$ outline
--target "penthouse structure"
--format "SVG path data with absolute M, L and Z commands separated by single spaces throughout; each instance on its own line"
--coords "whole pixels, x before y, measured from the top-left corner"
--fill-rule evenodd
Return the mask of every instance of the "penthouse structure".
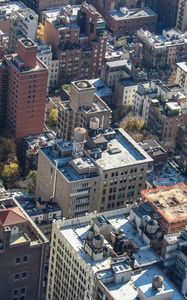
M 11 198 L 8 196 L 1 198 L 0 203 L 0 266 L 1 270 L 0 277 L 0 297 L 2 300 L 11 299 L 29 300 L 34 299 L 41 300 L 43 296 L 43 290 L 44 272 L 46 256 L 46 249 L 48 245 L 48 241 L 39 229 L 26 213 L 15 199 Z
M 144 30 L 148 30 L 151 32 L 155 32 L 157 19 L 157 14 L 147 7 L 145 8 L 140 8 L 128 9 L 125 7 L 121 7 L 121 8 L 114 10 L 110 11 L 108 16 L 107 19 L 107 26 L 108 28 L 111 32 L 113 36 L 129 36 L 133 35 L 141 28 Z
M 185 61 L 187 58 L 187 35 L 178 32 L 174 30 L 167 31 L 163 31 L 163 35 L 155 35 L 147 31 L 141 29 L 137 31 L 137 37 L 140 42 L 143 46 L 143 62 L 147 67 L 156 69 L 163 68 L 170 66 L 176 62 Z
M 58 104 L 58 111 L 57 136 L 63 138 L 63 140 L 68 141 L 73 137 L 73 132 L 76 127 L 83 127 L 88 128 L 90 124 L 90 118 L 96 117 L 99 121 L 100 126 L 104 129 L 110 128 L 111 114 L 111 110 L 101 98 L 95 94 L 95 86 L 88 81 L 84 80 L 82 81 L 76 81 L 71 83 L 70 92 L 70 100 Z
M 55 58 L 59 59 L 59 80 L 67 82 L 74 80 L 88 78 L 88 79 L 100 77 L 101 67 L 104 61 L 105 55 L 107 38 L 104 33 L 105 29 L 105 21 L 92 5 L 85 3 L 81 6 L 65 6 L 62 8 L 52 10 L 43 14 L 45 20 L 44 23 L 44 36 L 47 43 L 51 45 Z
M 142 240 L 142 238 L 134 228 L 133 224 L 128 217 L 129 213 L 127 209 L 123 209 L 101 214 L 90 214 L 86 216 L 70 220 L 59 220 L 53 224 L 52 241 L 52 246 L 50 260 L 47 294 L 47 300 L 71 298 L 86 299 L 108 299 L 117 300 L 122 299 L 131 300 L 137 298 L 141 300 L 150 299 L 149 295 L 154 295 L 154 299 L 160 299 L 183 300 L 184 298 L 162 272 L 158 265 L 161 261 L 160 257 L 155 253 L 150 245 Z
M 20 39 L 17 46 L 18 50 L 16 54 L 6 55 L 4 59 L 7 65 L 8 76 L 7 89 L 8 93 L 7 100 L 7 130 L 19 141 L 25 136 L 32 134 L 39 134 L 43 132 L 44 120 L 45 104 L 47 89 L 47 84 L 48 72 L 47 68 L 37 57 L 37 45 L 30 39 Z
M 177 232 L 185 228 L 187 224 L 187 209 L 186 211 L 187 205 L 187 188 L 185 184 L 178 184 L 168 187 L 161 187 L 156 189 L 146 190 L 142 191 L 142 196 L 144 200 L 152 208 L 153 212 L 158 214 L 159 222 L 164 233 L 169 234 L 167 233 L 172 233 Z

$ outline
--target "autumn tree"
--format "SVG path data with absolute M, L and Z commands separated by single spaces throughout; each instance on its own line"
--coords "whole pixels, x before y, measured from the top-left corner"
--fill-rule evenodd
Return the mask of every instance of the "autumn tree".
M 48 122 L 49 126 L 53 128 L 56 127 L 58 118 L 58 110 L 57 108 L 53 108 L 49 114 L 49 118 Z
M 6 163 L 6 162 L 14 160 L 16 157 L 16 146 L 15 142 L 13 138 L 0 137 L 0 162 L 2 163 Z
M 128 132 L 141 132 L 143 130 L 144 126 L 144 120 L 142 118 L 130 115 L 123 119 L 121 123 L 120 122 L 120 127 L 127 131 Z

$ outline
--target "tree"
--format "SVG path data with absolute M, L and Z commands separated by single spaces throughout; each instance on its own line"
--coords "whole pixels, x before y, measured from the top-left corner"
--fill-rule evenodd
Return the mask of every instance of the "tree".
M 15 182 L 14 186 L 17 188 L 21 189 L 22 191 L 30 193 L 34 193 L 35 192 L 36 184 L 37 171 L 33 170 L 29 172 L 28 176 L 24 179 L 19 179 L 19 180 Z
M 120 124 L 121 127 L 128 132 L 128 131 L 133 132 L 141 132 L 143 130 L 144 126 L 144 120 L 138 117 L 134 116 L 130 115 L 132 116 L 126 116 L 128 117 L 124 118 Z
M 15 142 L 13 138 L 0 137 L 0 161 L 1 163 L 5 163 L 12 160 L 15 160 L 16 156 L 16 146 Z
M 50 127 L 56 127 L 58 118 L 58 110 L 57 108 L 53 108 L 49 114 L 49 118 L 48 122 Z
M 113 118 L 114 122 L 120 122 L 130 111 L 132 107 L 133 106 L 127 105 L 123 105 L 125 106 L 121 106 L 113 110 Z
M 1 179 L 2 177 L 2 179 L 5 184 L 5 185 L 9 185 L 9 183 L 11 187 L 12 182 L 14 182 L 19 176 L 19 164 L 15 161 L 16 162 L 11 162 L 2 166 Z

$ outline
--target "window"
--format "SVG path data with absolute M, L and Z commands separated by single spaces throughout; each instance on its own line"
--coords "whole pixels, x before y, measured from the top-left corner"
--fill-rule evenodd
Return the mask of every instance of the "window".
M 22 261 L 21 260 L 20 257 L 16 258 L 16 264 L 18 264 Z
M 27 262 L 28 261 L 28 257 L 26 256 L 23 257 L 23 262 Z
M 21 294 L 25 294 L 26 290 L 26 288 L 24 287 L 22 288 L 21 289 Z
M 21 296 L 20 299 L 21 300 L 25 300 L 25 296 Z
M 20 276 L 19 272 L 18 274 L 17 272 L 14 276 L 15 281 L 16 280 L 19 280 Z
M 19 293 L 18 289 L 15 289 L 13 292 L 14 297 L 15 296 L 18 295 L 18 291 Z
M 27 272 L 23 272 L 21 277 L 23 278 L 21 279 L 25 279 L 27 276 Z

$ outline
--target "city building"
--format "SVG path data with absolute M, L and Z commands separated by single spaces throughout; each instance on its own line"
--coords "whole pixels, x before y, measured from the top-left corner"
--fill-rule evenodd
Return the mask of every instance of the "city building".
M 131 76 L 130 74 L 131 70 L 131 63 L 129 60 L 125 59 L 119 59 L 121 60 L 108 61 L 103 64 L 102 69 L 101 75 L 101 79 L 106 82 L 106 83 L 109 87 L 114 88 L 119 79 L 123 79 L 132 77 Z
M 84 3 L 80 6 L 65 6 L 62 8 L 50 10 L 43 13 L 44 25 L 44 37 L 46 42 L 51 45 L 55 59 L 59 59 L 59 72 L 58 76 L 60 81 L 68 83 L 73 80 L 82 79 L 91 79 L 100 77 L 101 67 L 104 61 L 105 57 L 107 38 L 105 34 L 105 21 L 93 6 Z
M 187 126 L 180 126 L 178 130 L 176 142 L 176 154 L 179 155 L 179 166 L 181 171 L 186 175 L 187 175 Z
M 155 169 L 159 168 L 163 166 L 167 160 L 168 156 L 168 152 L 158 143 L 154 140 L 150 139 L 146 140 L 144 140 L 138 144 L 150 155 L 150 156 L 153 160 L 154 169 Z
M 176 25 L 177 29 L 183 32 L 185 32 L 187 29 L 187 1 L 185 0 L 179 0 L 178 3 L 177 20 Z
M 144 8 L 127 9 L 126 7 L 119 7 L 121 8 L 110 11 L 108 16 L 107 17 L 107 27 L 112 34 L 112 35 L 117 37 L 124 36 L 131 36 L 135 34 L 141 27 L 142 29 L 143 30 L 148 30 L 151 32 L 155 32 L 157 19 L 157 14 L 149 8 L 148 7 Z
M 47 84 L 48 72 L 47 68 L 37 57 L 37 45 L 32 40 L 24 38 L 18 41 L 17 49 L 17 53 L 4 56 L 4 59 L 7 65 L 8 75 L 7 89 L 8 93 L 7 100 L 7 129 L 19 142 L 22 138 L 31 134 L 35 135 L 43 132 L 44 122 L 45 105 L 47 90 Z
M 56 220 L 60 219 L 62 217 L 62 213 L 60 208 L 57 203 L 44 203 L 40 201 L 40 200 L 36 202 L 34 199 L 34 196 L 29 196 L 28 194 L 24 194 L 21 192 L 16 192 L 14 197 L 18 202 L 24 210 L 35 223 L 47 238 L 50 241 L 51 238 L 52 226 L 53 221 Z
M 176 80 L 176 84 L 178 84 L 183 88 L 186 93 L 187 93 L 187 62 L 180 62 L 178 63 L 177 64 Z
M 176 62 L 185 61 L 187 58 L 187 37 L 186 33 L 180 33 L 173 29 L 168 31 L 164 30 L 163 31 L 162 35 L 156 35 L 149 32 L 149 31 L 141 29 L 137 31 L 137 37 L 140 42 L 143 46 L 143 62 L 147 67 L 156 69 L 170 67 Z
M 61 7 L 65 5 L 68 5 L 70 1 L 68 0 L 23 0 L 23 1 L 27 7 L 29 7 L 35 11 L 36 13 L 40 13 L 45 10 L 56 7 Z
M 138 89 L 138 82 L 132 78 L 127 78 L 125 79 L 120 79 L 120 80 L 116 82 L 115 91 L 115 105 L 118 106 L 122 106 L 126 105 L 129 106 L 133 106 L 135 105 L 135 101 L 136 93 Z M 148 81 L 147 83 L 145 82 L 146 83 L 142 83 L 145 87 L 149 85 Z
M 173 161 L 168 159 L 162 165 L 158 166 L 154 165 L 154 167 L 151 171 L 151 172 L 147 174 L 147 181 L 149 186 L 152 187 L 158 188 L 164 186 L 172 186 L 179 183 L 187 182 L 187 177 L 184 176 L 179 167 L 179 165 L 175 165 L 177 164 Z
M 62 213 L 65 218 L 78 217 L 95 210 L 100 211 L 112 210 L 121 207 L 130 205 L 139 200 L 140 191 L 145 188 L 147 172 L 152 168 L 152 160 L 148 154 L 125 132 L 121 129 L 115 130 L 111 128 L 103 129 L 99 125 L 99 119 L 93 116 L 90 120 L 90 124 L 87 130 L 83 128 L 74 128 L 74 140 L 67 141 L 57 140 L 53 146 L 40 149 L 38 161 L 36 192 L 36 199 L 40 198 L 44 201 L 48 201 L 57 202 L 62 209 Z
M 184 297 L 175 287 L 161 270 L 162 262 L 161 258 L 156 254 L 149 243 L 144 241 L 139 233 L 135 228 L 133 223 L 129 218 L 129 210 L 125 209 L 121 209 L 113 212 L 106 212 L 102 214 L 93 213 L 83 217 L 67 220 L 59 220 L 53 224 L 52 241 L 52 246 L 50 258 L 49 272 L 47 294 L 47 300 L 58 299 L 77 299 L 102 300 L 106 299 L 115 300 L 123 299 L 128 300 L 136 299 L 145 300 L 151 299 L 158 300 L 162 299 L 179 300 L 184 300 Z
M 11 22 L 12 14 L 16 12 L 16 11 L 20 11 L 26 9 L 27 7 L 20 1 L 1 1 L 0 4 L 0 28 L 3 33 L 8 34 L 10 33 L 11 27 Z
M 30 135 L 23 138 L 22 147 L 22 154 L 21 156 L 22 168 L 25 175 L 29 173 L 30 170 L 35 170 L 37 169 L 38 157 L 38 153 L 40 148 L 42 147 L 46 147 L 52 145 L 55 138 L 55 134 L 51 131 L 46 131 L 38 135 Z
M 48 70 L 48 88 L 54 87 L 58 82 L 59 70 L 59 61 L 58 59 L 54 59 L 52 50 L 52 46 L 47 44 L 42 40 L 38 40 L 36 41 L 37 47 L 37 57 L 47 66 Z
M 43 296 L 43 289 L 44 275 L 46 256 L 46 250 L 48 246 L 48 241 L 47 239 L 15 199 L 8 196 L 0 200 L 0 266 L 1 270 L 0 275 L 0 297 L 2 300 L 11 299 L 30 300 L 32 299 L 41 300 Z
M 135 8 L 137 3 L 137 0 L 126 0 L 122 1 L 116 0 L 101 0 L 103 1 L 95 0 L 87 0 L 87 3 L 89 3 L 93 5 L 104 18 L 105 18 L 109 15 L 110 11 L 115 10 L 113 9 L 118 8 L 122 5 L 130 9 Z
M 67 141 L 71 140 L 73 136 L 74 129 L 77 127 L 83 127 L 87 128 L 90 124 L 90 118 L 95 117 L 99 119 L 100 124 L 103 129 L 106 129 L 110 127 L 111 117 L 111 110 L 103 100 L 95 93 L 96 91 L 95 86 L 88 81 L 85 80 L 81 81 L 76 81 L 71 83 L 70 90 L 70 101 L 60 102 L 58 106 L 57 136 Z
M 7 67 L 5 63 L 6 62 L 0 61 L 0 83 L 1 81 L 0 88 L 0 132 L 4 129 L 6 128 L 6 124 L 7 106 L 7 86 L 8 76 Z
M 9 53 L 15 53 L 17 50 L 17 43 L 19 39 L 23 38 L 30 39 L 34 41 L 35 41 L 37 32 L 38 22 L 38 16 L 34 11 L 29 8 L 25 7 L 27 8 L 22 8 L 18 10 L 12 10 L 11 12 L 10 25 L 9 48 Z
M 178 132 L 178 127 L 186 124 L 187 120 L 186 116 L 187 102 L 186 95 L 184 91 L 181 87 L 176 85 L 172 86 L 168 86 L 161 81 L 156 80 L 150 82 L 148 87 L 143 86 L 143 84 L 139 84 L 136 92 L 134 104 L 134 113 L 139 116 L 143 118 L 146 126 L 150 133 L 155 134 L 160 140 L 164 142 L 166 146 L 170 148 L 170 150 L 175 149 L 177 132 Z
M 150 213 L 152 207 L 152 214 L 157 214 L 158 220 L 164 234 L 168 234 L 172 233 L 177 232 L 184 229 L 187 224 L 187 187 L 185 183 L 181 183 L 171 186 L 159 187 L 159 188 L 147 190 L 142 191 L 142 198 L 150 208 Z

